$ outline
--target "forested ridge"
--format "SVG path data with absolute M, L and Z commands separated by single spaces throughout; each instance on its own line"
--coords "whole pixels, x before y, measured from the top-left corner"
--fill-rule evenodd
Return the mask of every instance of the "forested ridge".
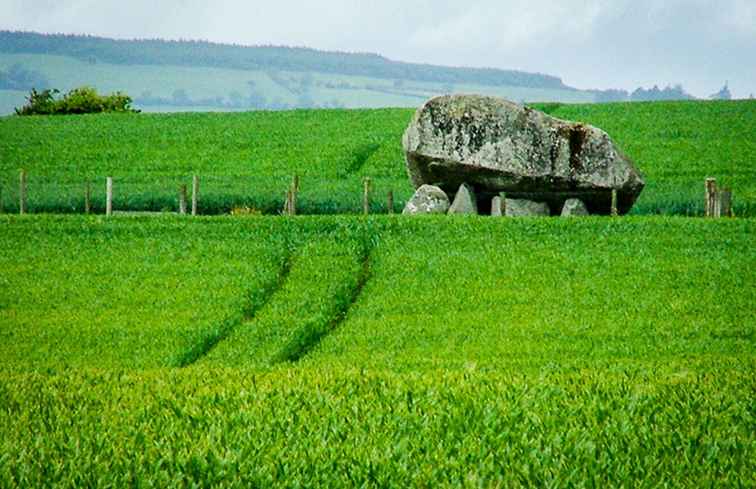
M 164 65 L 197 66 L 249 70 L 311 71 L 370 77 L 444 83 L 472 83 L 495 86 L 512 86 L 553 89 L 569 89 L 560 78 L 548 75 L 501 69 L 448 67 L 393 61 L 377 54 L 363 53 L 331 52 L 299 47 L 271 46 L 247 46 L 215 43 L 204 41 L 179 41 L 152 39 L 130 40 L 120 40 L 84 35 L 54 34 L 43 34 L 28 32 L 0 31 L 0 52 L 16 54 L 24 53 L 69 56 L 93 63 L 101 62 L 129 65 Z

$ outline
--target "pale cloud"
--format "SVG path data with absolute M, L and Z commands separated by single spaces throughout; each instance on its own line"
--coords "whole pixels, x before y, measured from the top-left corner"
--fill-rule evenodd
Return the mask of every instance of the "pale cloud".
M 727 78 L 735 94 L 745 96 L 756 91 L 756 64 L 752 60 L 756 51 L 756 0 L 471 0 L 464 2 L 445 0 L 321 0 L 317 1 L 289 0 L 266 1 L 232 0 L 207 1 L 191 0 L 0 0 L 0 29 L 82 33 L 121 38 L 203 39 L 220 42 L 305 46 L 331 50 L 375 52 L 397 60 L 460 66 L 485 66 L 542 72 L 561 76 L 567 83 L 582 88 L 634 88 L 640 85 L 680 83 L 700 97 L 717 90 Z

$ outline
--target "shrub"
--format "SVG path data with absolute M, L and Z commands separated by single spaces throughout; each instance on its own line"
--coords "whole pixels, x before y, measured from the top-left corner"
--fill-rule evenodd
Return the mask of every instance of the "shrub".
M 79 114 L 109 112 L 140 112 L 131 107 L 132 99 L 128 95 L 118 92 L 108 95 L 99 95 L 95 88 L 85 86 L 73 89 L 58 100 L 55 96 L 61 92 L 56 89 L 46 89 L 40 92 L 32 89 L 27 99 L 27 104 L 14 110 L 17 115 L 52 115 Z

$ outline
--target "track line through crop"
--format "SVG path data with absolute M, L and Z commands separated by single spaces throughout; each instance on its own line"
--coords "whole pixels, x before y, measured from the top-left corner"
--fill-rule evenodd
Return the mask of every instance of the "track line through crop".
M 371 274 L 370 249 L 364 251 L 364 253 L 358 278 L 346 301 L 336 310 L 334 315 L 329 322 L 321 327 L 305 327 L 296 332 L 293 339 L 286 345 L 279 352 L 273 359 L 273 363 L 298 362 L 318 345 L 323 338 L 339 327 L 348 315 L 352 307 L 358 300 Z
M 209 333 L 199 342 L 178 356 L 174 365 L 180 368 L 190 366 L 205 356 L 217 345 L 231 334 L 237 328 L 243 324 L 253 320 L 257 312 L 270 301 L 273 296 L 284 286 L 291 270 L 291 256 L 287 255 L 285 259 L 280 272 L 276 281 L 271 287 L 266 287 L 260 300 L 254 301 L 251 293 L 241 315 L 232 316 L 221 323 L 219 327 Z

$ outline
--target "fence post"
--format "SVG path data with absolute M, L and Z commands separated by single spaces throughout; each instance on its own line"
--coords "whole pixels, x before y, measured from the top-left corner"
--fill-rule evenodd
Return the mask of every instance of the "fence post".
M 299 188 L 299 177 L 295 174 L 292 179 L 291 190 L 290 204 L 289 213 L 291 215 L 296 215 L 297 211 L 297 199 Z
M 284 215 L 291 216 L 292 214 L 292 205 L 293 193 L 290 187 L 286 192 L 285 199 L 284 211 Z
M 712 178 L 706 178 L 705 183 L 705 217 L 713 217 L 714 215 L 716 195 L 717 194 L 716 179 Z
M 612 189 L 611 194 L 611 208 L 610 212 L 612 217 L 617 217 L 618 215 L 618 210 L 617 206 L 618 202 L 617 191 L 616 189 Z
M 387 202 L 388 214 L 394 214 L 394 204 L 393 193 L 390 189 L 387 194 Z
M 718 208 L 719 213 L 718 217 L 732 217 L 732 192 L 730 188 L 725 187 L 719 191 Z
M 84 206 L 84 210 L 86 215 L 90 214 L 91 210 L 91 185 L 89 181 L 87 181 L 85 185 Z
M 181 184 L 179 188 L 179 215 L 185 215 L 187 211 L 187 184 Z
M 506 217 L 506 193 L 504 192 L 500 192 L 499 197 L 500 195 L 501 203 L 501 215 L 502 217 Z
M 106 216 L 112 216 L 112 209 L 113 185 L 113 181 L 112 177 L 106 177 Z
M 26 214 L 26 206 L 27 194 L 26 196 L 27 188 L 27 177 L 26 170 L 22 169 L 20 173 L 19 180 L 19 214 Z
M 197 174 L 193 175 L 192 188 L 192 202 L 191 215 L 196 216 L 198 212 L 198 203 L 199 183 L 199 179 Z
M 363 212 L 365 215 L 369 215 L 369 210 L 370 200 L 369 202 L 370 184 L 371 182 L 369 177 L 365 177 L 363 181 Z

